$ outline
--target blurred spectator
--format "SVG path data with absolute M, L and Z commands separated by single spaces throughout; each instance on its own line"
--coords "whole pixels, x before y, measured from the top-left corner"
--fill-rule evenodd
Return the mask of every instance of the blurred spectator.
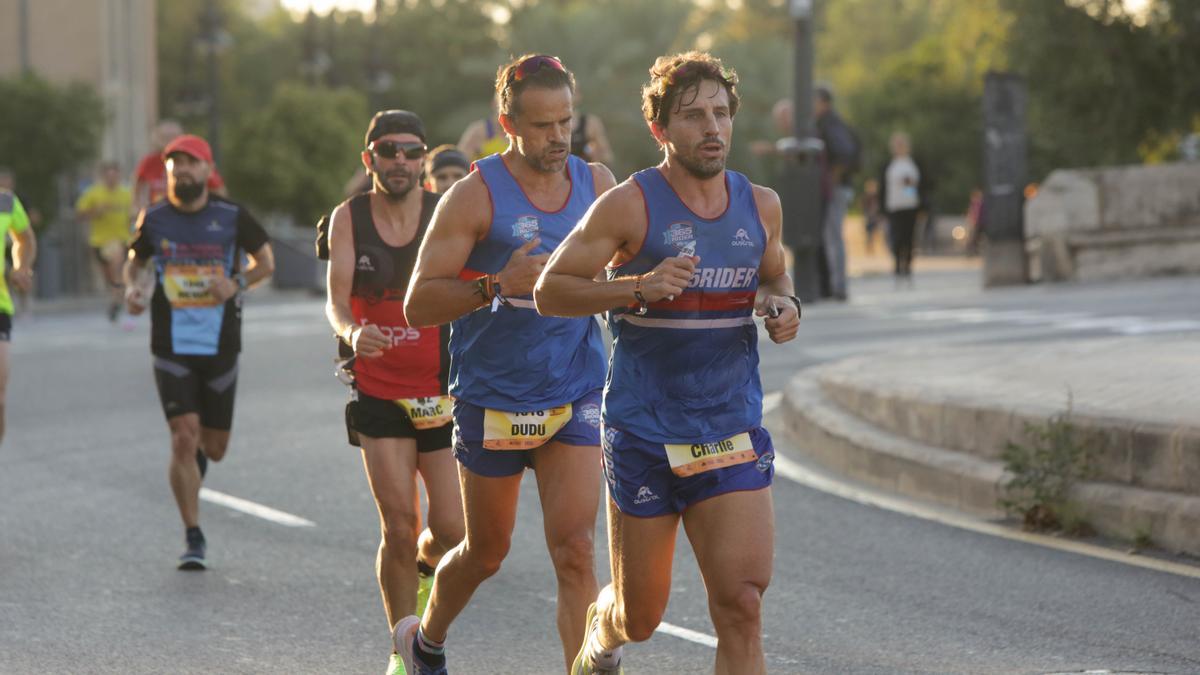
M 470 170 L 470 163 L 466 156 L 455 146 L 450 144 L 444 144 L 431 151 L 426 159 L 424 171 L 427 189 L 432 192 L 441 194 L 447 191 L 452 185 L 466 176 Z
M 36 238 L 27 214 L 21 202 L 9 188 L 0 188 L 0 239 L 7 241 L 10 237 L 13 241 L 13 263 L 7 278 L 14 288 L 28 292 L 32 283 L 32 266 L 36 256 Z M 9 342 L 11 338 L 13 307 L 6 283 L 0 280 L 0 441 L 4 432 L 4 404 L 8 378 Z M 6 178 L 11 183 L 11 171 Z
M 879 179 L 881 190 L 881 202 L 888 219 L 895 259 L 895 274 L 897 282 L 906 281 L 911 285 L 913 249 L 916 221 L 923 204 L 921 190 L 922 170 L 912 156 L 909 136 L 902 132 L 895 132 L 891 137 L 889 144 L 892 156 L 882 169 Z
M 869 254 L 873 253 L 874 241 L 876 233 L 882 223 L 886 229 L 886 218 L 882 211 L 880 200 L 880 191 L 878 179 L 868 178 L 864 183 L 861 205 L 865 234 L 865 252 Z
M 824 144 L 824 166 L 829 188 L 829 194 L 824 211 L 823 244 L 829 275 L 830 292 L 834 299 L 845 301 L 847 296 L 845 248 L 843 234 L 843 222 L 848 208 L 853 198 L 852 178 L 861 167 L 862 145 L 853 129 L 843 120 L 834 108 L 832 91 L 827 87 L 816 87 L 814 94 L 814 114 L 816 135 Z
M 162 150 L 173 140 L 182 134 L 182 128 L 178 122 L 168 119 L 160 121 L 151 134 L 152 149 L 140 161 L 133 175 L 133 209 L 135 213 L 149 205 L 166 197 L 166 170 Z M 224 181 L 214 165 L 207 183 L 209 191 L 220 196 L 226 196 L 226 191 Z
M 129 189 L 120 183 L 120 170 L 116 162 L 104 162 L 99 166 L 100 179 L 87 188 L 78 199 L 75 207 L 77 218 L 89 224 L 88 243 L 94 254 L 94 259 L 105 282 L 110 296 L 108 315 L 110 322 L 115 322 L 119 317 L 124 297 L 122 278 L 122 268 L 126 255 L 130 232 L 132 197 Z

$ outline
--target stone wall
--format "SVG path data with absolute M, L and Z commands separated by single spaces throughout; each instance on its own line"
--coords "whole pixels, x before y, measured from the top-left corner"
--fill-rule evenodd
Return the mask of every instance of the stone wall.
M 1094 281 L 1173 274 L 1200 274 L 1200 163 L 1191 163 L 1054 171 L 1025 209 L 1025 243 L 1033 279 Z

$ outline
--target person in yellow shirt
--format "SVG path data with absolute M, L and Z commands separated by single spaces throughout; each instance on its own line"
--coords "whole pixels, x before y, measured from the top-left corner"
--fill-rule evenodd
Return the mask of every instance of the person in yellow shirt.
M 89 244 L 95 255 L 95 259 L 108 286 L 110 301 L 108 316 L 110 321 L 115 322 L 119 315 L 124 295 L 121 273 L 130 235 L 130 220 L 132 205 L 132 195 L 129 189 L 120 183 L 120 170 L 115 162 L 105 162 L 100 165 L 100 180 L 89 187 L 79 198 L 76 205 L 77 218 L 90 223 Z
M 0 248 L 4 245 L 6 238 L 11 238 L 13 243 L 12 253 L 13 265 L 9 279 L 15 289 L 28 292 L 33 282 L 32 268 L 36 255 L 36 238 L 28 216 L 20 200 L 6 187 L 0 186 Z M 13 306 L 4 274 L 5 259 L 0 255 L 0 441 L 4 436 L 5 408 L 5 399 L 9 370 L 9 343 L 11 338 Z

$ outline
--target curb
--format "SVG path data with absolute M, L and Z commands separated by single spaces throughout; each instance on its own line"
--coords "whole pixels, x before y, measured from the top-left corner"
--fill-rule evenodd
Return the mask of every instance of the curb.
M 892 433 L 847 411 L 825 395 L 818 373 L 803 371 L 789 383 L 780 406 L 780 425 L 806 459 L 848 478 L 894 493 L 958 509 L 981 517 L 1000 518 L 1004 515 L 997 502 L 1006 475 L 1002 463 L 963 452 L 951 451 Z M 1086 519 L 1101 535 L 1129 541 L 1147 534 L 1157 545 L 1171 551 L 1200 555 L 1200 497 L 1109 483 L 1086 483 L 1077 485 L 1070 496 L 1081 508 Z

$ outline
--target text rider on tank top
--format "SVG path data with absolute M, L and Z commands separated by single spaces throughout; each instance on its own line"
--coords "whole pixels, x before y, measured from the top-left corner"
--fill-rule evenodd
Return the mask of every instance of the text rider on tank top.
M 391 344 L 379 358 L 355 358 L 354 368 L 356 387 L 368 396 L 392 400 L 442 396 L 447 392 L 448 358 L 448 326 L 417 328 L 408 326 L 403 310 L 404 295 L 414 268 L 418 250 L 439 198 L 437 194 L 423 191 L 421 213 L 417 229 L 411 241 L 397 248 L 383 241 L 372 218 L 370 192 L 357 195 L 349 200 L 354 244 L 355 268 L 351 293 L 351 311 L 356 322 L 375 324 Z
M 451 367 L 450 395 L 477 406 L 512 412 L 540 410 L 574 401 L 603 385 L 605 365 L 599 325 L 591 317 L 577 318 L 544 317 L 536 312 L 531 295 L 507 298 L 512 308 L 491 303 L 453 322 L 450 340 Z M 499 272 L 517 249 L 536 238 L 542 241 L 529 255 L 552 252 L 577 224 L 596 197 L 591 170 L 587 163 L 575 156 L 568 156 L 567 168 L 571 185 L 567 201 L 557 212 L 540 211 L 530 201 L 499 155 L 493 155 L 474 163 L 490 193 L 492 218 L 487 236 L 476 244 L 461 275 L 466 280 Z
M 646 202 L 648 226 L 641 249 L 631 261 L 608 271 L 609 278 L 647 273 L 667 257 L 696 254 L 701 259 L 687 289 L 672 301 L 651 302 L 645 315 L 638 315 L 636 306 L 612 310 L 608 316 L 614 339 L 613 353 L 604 400 L 604 423 L 657 443 L 702 443 L 720 440 L 761 426 L 762 389 L 758 373 L 757 331 L 753 314 L 760 262 L 767 238 L 755 204 L 752 184 L 743 174 L 726 170 L 725 179 L 728 201 L 725 212 L 714 220 L 699 217 L 687 207 L 657 167 L 638 172 L 633 176 Z

